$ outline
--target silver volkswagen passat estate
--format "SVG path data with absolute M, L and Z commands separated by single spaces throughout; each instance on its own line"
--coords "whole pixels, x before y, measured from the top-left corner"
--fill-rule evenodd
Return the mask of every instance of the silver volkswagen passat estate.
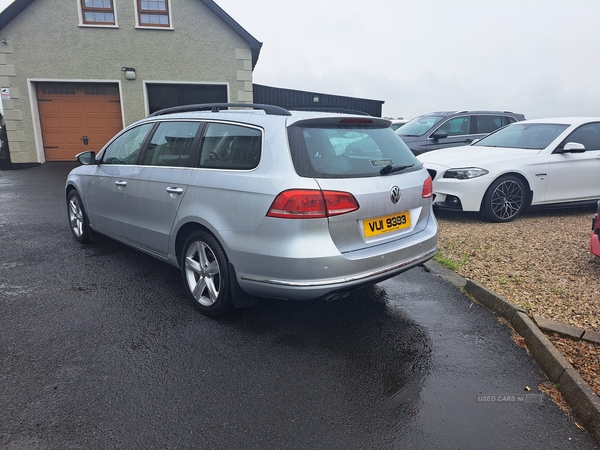
M 240 307 L 255 303 L 256 296 L 300 300 L 318 298 L 331 300 L 347 296 L 353 290 L 382 281 L 430 259 L 437 252 L 437 223 L 432 212 L 432 182 L 427 171 L 390 127 L 389 120 L 355 114 L 291 111 L 270 105 L 230 104 L 187 105 L 159 111 L 123 129 L 97 154 L 87 151 L 76 156 L 81 165 L 70 172 L 65 185 L 69 225 L 76 240 L 83 243 L 103 234 L 180 268 L 186 290 L 194 306 L 206 315 L 221 315 L 233 306 Z

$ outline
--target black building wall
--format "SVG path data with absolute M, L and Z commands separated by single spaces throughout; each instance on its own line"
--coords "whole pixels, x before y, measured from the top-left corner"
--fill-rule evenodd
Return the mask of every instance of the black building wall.
M 381 117 L 383 101 L 333 95 L 306 91 L 302 91 L 272 87 L 257 84 L 253 84 L 253 95 L 254 103 L 275 105 L 288 109 L 323 109 L 330 108 L 340 110 L 350 110 L 363 112 L 375 117 Z

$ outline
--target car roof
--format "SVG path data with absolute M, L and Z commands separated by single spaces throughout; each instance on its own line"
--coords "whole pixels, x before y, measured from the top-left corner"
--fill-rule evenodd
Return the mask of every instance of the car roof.
M 504 110 L 505 111 L 493 110 L 459 110 L 457 111 L 444 111 L 432 112 L 421 115 L 420 117 L 427 116 L 438 115 L 447 116 L 461 114 L 506 114 L 522 116 L 522 114 Z
M 578 125 L 591 122 L 596 122 L 600 121 L 600 117 L 556 117 L 552 118 L 546 118 L 530 119 L 519 123 L 521 124 L 526 123 L 536 123 L 559 124 L 574 125 Z

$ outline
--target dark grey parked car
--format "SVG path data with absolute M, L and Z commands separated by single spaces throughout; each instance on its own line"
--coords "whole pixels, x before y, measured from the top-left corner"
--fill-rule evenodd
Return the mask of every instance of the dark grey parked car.
M 358 287 L 371 285 L 398 274 L 433 257 L 437 250 L 437 224 L 432 212 L 432 182 L 427 171 L 390 128 L 390 121 L 379 118 L 344 114 L 289 111 L 269 105 L 226 104 L 188 106 L 159 111 L 123 130 L 97 154 L 87 152 L 77 156 L 82 165 L 69 174 L 66 185 L 69 225 L 76 239 L 83 243 L 101 233 L 180 268 L 187 293 L 195 306 L 204 314 L 220 315 L 233 306 L 246 306 L 256 296 L 300 300 L 322 298 L 330 300 L 342 298 Z M 224 110 L 231 106 L 257 109 Z
M 504 111 L 449 111 L 445 112 L 435 112 L 416 117 L 395 131 L 416 156 L 428 151 L 451 147 L 468 145 L 478 139 L 497 129 L 514 122 L 525 120 L 525 115 Z

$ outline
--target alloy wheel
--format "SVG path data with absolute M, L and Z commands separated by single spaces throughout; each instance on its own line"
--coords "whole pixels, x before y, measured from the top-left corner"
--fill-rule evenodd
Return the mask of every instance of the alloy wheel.
M 78 197 L 73 194 L 69 199 L 69 221 L 72 231 L 75 236 L 79 238 L 83 236 L 84 228 L 84 222 L 83 211 L 80 204 Z
M 220 275 L 220 268 L 216 257 L 212 249 L 205 243 L 201 241 L 195 241 L 188 249 L 185 259 L 185 275 L 190 290 L 195 300 L 200 304 L 204 306 L 211 306 L 216 302 L 219 296 L 221 280 Z
M 497 218 L 504 221 L 514 218 L 521 210 L 524 204 L 525 199 L 524 192 L 522 185 L 511 179 L 502 182 L 494 189 L 490 204 L 492 212 Z

